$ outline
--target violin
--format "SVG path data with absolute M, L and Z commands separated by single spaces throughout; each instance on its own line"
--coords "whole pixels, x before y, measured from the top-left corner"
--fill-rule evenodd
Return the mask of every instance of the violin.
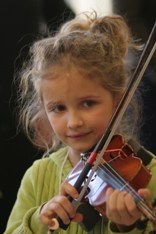
M 144 215 L 156 225 L 156 211 L 139 196 L 137 192 L 138 188 L 145 188 L 148 184 L 150 180 L 152 175 L 150 170 L 144 165 L 141 159 L 137 155 L 131 145 L 124 141 L 123 137 L 120 135 L 114 135 L 107 149 L 104 154 L 102 159 L 88 186 L 86 190 L 88 192 L 84 195 L 83 202 L 84 208 L 77 210 L 82 212 L 86 208 L 85 205 L 88 201 L 91 206 L 95 207 L 100 205 L 104 205 L 106 201 L 106 191 L 110 186 L 121 191 L 126 191 L 132 195 L 137 204 L 137 205 Z M 66 179 L 71 185 L 74 185 L 80 174 L 85 164 L 88 157 L 88 153 L 86 154 L 82 154 L 82 157 L 80 161 L 71 171 Z M 94 221 L 91 226 L 86 220 L 85 227 L 83 222 L 83 228 L 88 231 L 93 227 L 98 220 L 98 217 L 94 217 Z M 85 187 L 85 179 L 82 186 Z M 87 180 L 88 175 L 87 173 L 86 180 Z M 97 215 L 95 211 L 95 216 Z
M 95 210 L 91 209 L 90 208 L 105 202 L 105 192 L 109 186 L 120 189 L 121 191 L 126 190 L 132 195 L 138 207 L 144 216 L 154 224 L 154 228 L 156 231 L 156 213 L 153 208 L 146 203 L 138 194 L 136 191 L 140 188 L 146 187 L 151 177 L 151 172 L 143 165 L 142 160 L 138 158 L 133 148 L 128 145 L 120 135 L 114 136 L 116 130 L 132 98 L 153 55 L 156 50 L 156 23 L 155 23 L 143 51 L 137 66 L 129 83 L 112 117 L 106 130 L 92 152 L 90 153 L 86 160 L 81 160 L 71 172 L 67 179 L 78 191 L 80 191 L 79 197 L 76 202 L 78 211 L 78 204 L 80 204 L 84 198 L 88 199 L 89 209 L 90 209 L 88 213 L 95 213 L 96 218 L 91 219 L 92 226 L 86 227 L 87 232 L 95 225 L 95 223 L 99 220 L 100 216 Z M 49 229 L 54 230 L 60 227 L 63 229 L 67 229 L 68 225 L 64 225 L 60 219 L 52 219 L 57 224 Z M 74 203 L 73 199 L 68 195 L 69 200 Z M 85 226 L 83 223 L 81 227 Z M 143 176 L 144 180 L 141 180 Z
M 155 228 L 156 226 L 156 212 L 152 206 L 148 204 L 138 195 L 137 190 L 140 188 L 145 188 L 148 184 L 150 180 L 152 175 L 150 170 L 145 166 L 143 161 L 132 146 L 124 140 L 121 135 L 114 135 L 106 151 L 105 152 L 97 169 L 94 173 L 90 182 L 85 190 L 86 191 L 82 199 L 75 200 L 71 200 L 77 211 L 78 212 L 83 214 L 84 219 L 80 224 L 86 231 L 90 231 L 101 218 L 101 216 L 98 212 L 94 207 L 102 205 L 104 206 L 106 201 L 106 192 L 109 186 L 115 189 L 119 189 L 121 191 L 126 191 L 131 194 L 135 201 L 138 207 L 146 218 L 154 223 Z M 70 172 L 66 180 L 69 183 L 74 186 L 80 175 L 89 157 L 90 153 L 81 153 L 81 160 L 77 164 Z M 61 220 L 58 217 L 59 223 L 54 226 L 58 228 L 59 226 L 63 229 L 67 229 L 68 225 L 63 224 Z M 86 187 L 86 182 L 89 176 L 90 172 L 86 176 L 84 182 L 83 180 L 82 188 Z M 149 153 L 146 157 L 146 161 L 151 159 Z M 78 201 L 81 200 L 81 202 Z M 92 222 L 89 221 L 92 220 Z
M 89 203 L 93 206 L 97 206 L 103 204 L 105 201 L 105 195 L 107 188 L 111 186 L 116 189 L 122 190 L 126 190 L 129 192 L 134 189 L 137 190 L 141 188 L 145 188 L 148 184 L 150 180 L 152 175 L 150 170 L 146 167 L 144 165 L 141 159 L 137 155 L 134 151 L 132 147 L 127 143 L 126 143 L 121 135 L 114 135 L 109 145 L 102 158 L 97 170 L 94 174 L 88 186 L 88 192 L 85 198 L 88 198 Z M 86 158 L 87 160 L 87 155 L 83 154 L 82 153 L 82 157 L 80 161 L 71 171 L 66 179 L 71 185 L 74 185 L 82 170 L 85 164 Z M 88 174 L 86 178 L 87 181 Z M 84 182 L 82 186 L 86 183 Z

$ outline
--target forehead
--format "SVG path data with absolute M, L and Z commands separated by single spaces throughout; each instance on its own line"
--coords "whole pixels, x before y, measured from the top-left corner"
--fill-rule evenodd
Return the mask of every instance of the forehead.
M 53 92 L 57 90 L 59 92 L 60 89 L 64 91 L 62 92 L 70 92 L 71 94 L 72 90 L 73 90 L 81 92 L 83 91 L 87 92 L 91 89 L 93 89 L 98 86 L 100 86 L 102 87 L 96 79 L 91 79 L 87 77 L 80 74 L 76 69 L 72 69 L 72 70 L 62 72 L 58 72 L 56 76 L 54 76 L 49 74 L 47 78 L 42 79 L 41 84 L 41 90 L 43 91 L 46 89 L 44 88 L 53 90 Z
M 112 100 L 112 96 L 111 96 L 110 92 L 103 88 L 101 84 L 98 83 L 96 79 L 90 79 L 86 77 L 80 75 L 76 70 L 69 71 L 71 72 L 66 71 L 66 72 L 54 78 L 43 79 L 42 81 L 41 90 L 43 101 L 46 105 L 50 105 L 56 103 L 77 103 L 77 101 L 83 100 L 87 98 L 95 98 L 99 100 L 106 99 L 110 98 L 108 99 Z
M 69 86 L 71 82 L 74 83 L 86 83 L 87 81 L 88 85 L 90 83 L 97 83 L 99 82 L 96 76 L 95 76 L 91 78 L 88 72 L 84 69 L 79 67 L 75 65 L 73 65 L 72 61 L 69 65 L 68 61 L 66 64 L 65 62 L 60 65 L 57 65 L 50 67 L 42 77 L 43 77 L 43 81 L 51 81 L 54 83 L 65 83 Z
M 48 78 L 49 79 L 61 77 L 64 74 L 73 74 L 75 75 L 84 77 L 86 80 L 86 78 L 91 79 L 95 79 L 95 81 L 104 82 L 102 81 L 106 79 L 102 76 L 105 76 L 103 72 L 99 71 L 97 68 L 97 66 L 92 66 L 94 65 L 88 67 L 86 64 L 81 63 L 81 61 L 76 60 L 72 57 L 67 55 L 65 58 L 65 56 L 61 57 L 60 58 L 55 64 L 49 66 L 46 70 L 42 77 Z

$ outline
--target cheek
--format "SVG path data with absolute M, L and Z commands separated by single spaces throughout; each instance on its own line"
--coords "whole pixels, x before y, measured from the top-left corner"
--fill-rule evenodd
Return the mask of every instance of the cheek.
M 49 116 L 49 121 L 55 134 L 58 135 L 60 135 L 63 130 L 63 124 L 61 120 L 57 118 L 51 116 L 50 118 Z
M 112 112 L 101 112 L 95 115 L 94 116 L 92 119 L 92 126 L 93 126 L 98 130 L 99 134 L 99 135 L 103 134 L 103 133 L 108 126 L 111 118 L 112 116 Z
M 97 127 L 98 131 L 100 135 L 103 134 L 106 129 L 108 125 L 108 122 L 107 122 L 102 119 L 100 119 L 102 120 L 98 122 Z

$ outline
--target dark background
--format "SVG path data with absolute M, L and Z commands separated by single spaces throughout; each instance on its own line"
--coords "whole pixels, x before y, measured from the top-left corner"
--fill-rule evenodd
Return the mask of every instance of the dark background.
M 14 109 L 16 105 L 15 99 L 16 95 L 16 91 L 13 82 L 13 77 L 16 71 L 21 65 L 24 58 L 26 57 L 29 46 L 36 38 L 46 36 L 48 29 L 55 30 L 57 26 L 68 18 L 74 15 L 62 0 L 57 0 L 56 2 L 49 0 L 42 1 L 42 0 L 34 1 L 36 0 L 2 0 L 0 3 L 0 57 L 0 137 L 0 234 L 4 231 L 9 214 L 16 198 L 16 194 L 22 177 L 25 171 L 32 163 L 36 159 L 41 157 L 42 151 L 37 150 L 26 138 L 21 131 L 17 133 L 16 127 L 18 123 L 15 120 Z M 155 20 L 156 4 L 156 0 L 113 0 L 113 6 L 114 12 L 121 14 L 125 16 L 136 37 L 141 38 L 143 42 L 145 42 L 153 25 Z M 156 139 L 155 135 L 156 131 L 156 78 L 155 59 L 153 59 L 143 79 L 143 83 L 147 90 L 143 97 L 145 105 L 144 111 L 145 123 L 142 129 L 142 140 L 145 146 L 156 154 Z

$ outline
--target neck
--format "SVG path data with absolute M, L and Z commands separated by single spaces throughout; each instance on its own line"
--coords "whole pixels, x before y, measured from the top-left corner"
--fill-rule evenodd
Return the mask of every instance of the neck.
M 74 150 L 70 148 L 68 150 L 68 156 L 72 166 L 74 167 L 80 160 L 81 159 L 80 152 Z

